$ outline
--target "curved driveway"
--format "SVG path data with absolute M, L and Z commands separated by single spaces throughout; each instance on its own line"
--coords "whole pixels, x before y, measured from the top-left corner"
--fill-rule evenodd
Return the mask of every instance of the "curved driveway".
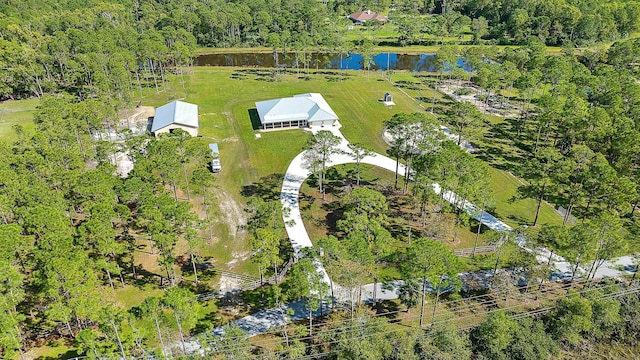
M 283 183 L 281 195 L 281 202 L 284 208 L 289 209 L 282 213 L 287 233 L 293 247 L 295 256 L 299 256 L 301 249 L 313 246 L 305 227 L 301 215 L 299 205 L 299 193 L 302 183 L 310 176 L 310 171 L 303 167 L 303 159 L 304 151 L 292 160 L 287 170 Z M 298 301 L 283 306 L 265 310 L 237 320 L 232 322 L 246 331 L 248 337 L 263 333 L 274 327 L 290 322 L 304 319 L 307 315 L 302 302 Z M 611 262 L 605 262 L 597 272 L 595 277 L 612 276 L 618 276 L 632 273 L 634 269 L 634 260 L 632 256 L 623 256 Z M 478 208 L 471 203 L 467 201 L 463 205 L 464 209 L 489 228 L 496 231 L 512 231 L 512 228 L 492 215 L 486 212 L 479 213 Z M 328 130 L 342 139 L 339 147 L 345 154 L 332 156 L 329 166 L 355 162 L 348 147 L 348 142 L 341 133 L 338 127 L 312 129 L 311 131 Z M 396 161 L 379 153 L 363 158 L 362 163 L 373 165 L 395 172 L 396 166 Z M 552 263 L 556 271 L 554 275 L 558 279 L 570 277 L 570 266 L 565 259 L 557 255 L 553 255 Z M 397 298 L 397 290 L 402 281 L 395 281 L 391 284 L 392 289 L 382 289 L 382 284 L 378 284 L 375 297 L 380 300 Z M 534 249 L 529 248 L 523 237 L 517 237 L 517 243 L 525 250 L 536 253 L 538 261 L 546 263 L 550 254 L 549 250 L 541 247 Z M 340 301 L 349 301 L 349 291 L 334 284 L 336 298 Z M 362 288 L 362 301 L 371 300 L 373 293 L 373 287 L 371 283 Z M 316 267 L 323 275 L 326 282 L 330 283 L 329 276 L 321 263 L 316 261 Z M 443 198 L 452 203 L 456 202 L 456 194 L 450 191 L 445 191 Z M 224 327 L 218 327 L 210 334 L 214 336 L 224 333 Z M 441 186 L 433 182 L 434 191 L 438 194 L 442 191 Z M 400 174 L 404 173 L 405 167 L 400 163 L 399 170 Z M 198 343 L 190 342 L 189 345 L 199 349 Z M 289 316 L 285 315 L 289 310 L 293 314 Z
M 304 151 L 293 159 L 286 173 L 282 188 L 281 201 L 283 206 L 289 210 L 282 213 L 285 222 L 293 220 L 291 224 L 286 226 L 286 230 L 297 257 L 302 248 L 313 246 L 302 220 L 299 205 L 299 191 L 304 180 L 310 175 L 310 171 L 303 167 Z M 596 271 L 596 277 L 611 276 L 618 276 L 630 273 L 634 268 L 632 256 L 624 256 L 612 261 L 607 261 Z M 491 229 L 500 232 L 514 230 L 509 226 L 486 211 L 480 212 L 478 208 L 469 201 L 463 203 L 464 210 Z M 340 132 L 340 125 L 333 127 L 310 129 L 315 133 L 321 130 L 328 130 L 342 139 L 339 147 L 344 153 L 332 156 L 327 166 L 331 166 L 356 162 L 351 156 L 352 152 L 348 147 L 349 143 Z M 372 156 L 365 157 L 361 162 L 383 168 L 395 173 L 396 167 L 395 160 L 383 155 L 376 153 Z M 519 236 L 516 240 L 519 246 L 528 251 L 535 253 L 539 262 L 547 262 L 550 254 L 549 250 L 543 247 L 530 248 L 523 237 Z M 571 267 L 565 259 L 557 255 L 553 255 L 552 262 L 557 274 L 567 276 L 571 271 Z M 457 195 L 451 191 L 445 190 L 443 198 L 453 204 L 457 199 Z M 318 270 L 322 272 L 328 284 L 329 278 L 322 264 L 317 263 Z M 443 188 L 438 184 L 433 182 L 432 186 L 436 194 L 440 194 Z M 394 297 L 395 291 L 389 291 L 389 294 L 382 294 L 382 298 Z M 403 164 L 399 164 L 399 173 L 403 174 L 405 169 Z M 372 288 L 364 293 L 372 293 Z
M 310 171 L 303 166 L 303 160 L 306 150 L 294 158 L 287 169 L 284 179 L 281 194 L 281 203 L 287 210 L 282 213 L 286 225 L 286 230 L 296 257 L 302 248 L 313 246 L 302 220 L 299 205 L 299 191 L 305 179 L 312 175 Z M 322 130 L 328 130 L 342 139 L 339 147 L 344 154 L 333 155 L 327 165 L 332 166 L 349 163 L 356 163 L 348 146 L 349 142 L 344 137 L 337 126 L 328 128 L 315 128 L 310 131 L 315 132 Z M 396 168 L 396 161 L 386 156 L 376 153 L 362 159 L 361 163 L 377 166 L 395 172 Z M 514 229 L 487 212 L 483 212 L 475 217 L 491 229 L 498 231 L 510 231 Z M 445 191 L 443 198 L 453 204 L 457 199 L 456 194 L 450 191 Z M 472 214 L 478 213 L 477 208 L 471 203 L 465 200 L 464 209 Z M 433 183 L 433 190 L 439 195 L 442 190 L 439 184 Z M 404 164 L 399 164 L 399 173 L 403 174 L 405 170 Z
M 299 194 L 301 186 L 312 173 L 302 164 L 306 150 L 296 156 L 289 165 L 284 178 L 280 199 L 283 206 L 283 218 L 286 225 L 286 230 L 296 257 L 300 257 L 300 251 L 304 248 L 313 246 L 303 222 L 299 205 Z M 309 129 L 314 133 L 323 130 L 328 130 L 341 139 L 339 146 L 343 153 L 333 155 L 327 165 L 332 166 L 349 163 L 356 163 L 348 146 L 349 142 L 344 137 L 340 131 L 340 125 L 333 127 Z M 481 222 L 490 228 L 497 231 L 512 231 L 511 227 L 486 212 L 478 213 L 478 209 L 466 200 L 463 205 L 464 209 L 475 216 Z M 373 156 L 368 156 L 362 159 L 361 163 L 377 166 L 395 172 L 396 168 L 396 160 L 374 152 Z M 376 284 L 376 299 L 390 299 L 397 298 L 397 286 L 383 289 L 383 284 Z M 334 295 L 340 302 L 351 298 L 348 290 L 344 289 L 333 283 Z M 362 292 L 363 302 L 373 298 L 373 283 L 365 286 Z M 327 284 L 332 284 L 324 267 L 320 262 L 316 260 L 316 268 L 323 276 Z M 451 203 L 456 202 L 457 195 L 450 191 L 445 191 L 443 198 Z M 436 193 L 440 194 L 442 190 L 439 184 L 433 182 L 432 187 Z M 398 168 L 399 174 L 404 174 L 405 168 L 403 164 L 399 164 Z

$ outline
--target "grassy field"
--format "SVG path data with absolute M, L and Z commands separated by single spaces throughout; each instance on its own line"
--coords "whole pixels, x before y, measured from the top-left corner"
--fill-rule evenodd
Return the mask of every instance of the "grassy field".
M 382 122 L 398 111 L 412 112 L 420 110 L 410 98 L 405 97 L 386 81 L 377 77 L 373 74 L 328 72 L 303 78 L 304 73 L 283 75 L 275 82 L 272 70 L 265 70 L 197 67 L 183 90 L 178 80 L 171 82 L 172 88 L 159 94 L 150 93 L 143 100 L 143 104 L 157 106 L 176 99 L 182 99 L 199 105 L 200 121 L 199 133 L 205 140 L 219 143 L 223 171 L 216 175 L 216 197 L 218 203 L 211 216 L 218 219 L 215 230 L 217 240 L 206 249 L 203 255 L 215 257 L 217 266 L 233 271 L 254 274 L 257 270 L 249 260 L 249 249 L 245 233 L 236 229 L 244 223 L 244 206 L 251 196 L 259 196 L 271 200 L 278 200 L 283 175 L 289 163 L 303 148 L 310 133 L 300 130 L 261 132 L 254 130 L 248 112 L 256 107 L 254 102 L 308 92 L 321 92 L 341 119 L 345 136 L 373 150 L 384 152 L 387 148 L 380 136 L 382 132 Z M 385 92 L 391 92 L 397 105 L 388 109 L 378 102 Z
M 0 139 L 4 139 L 8 141 L 14 140 L 16 135 L 12 127 L 14 125 L 21 125 L 25 130 L 29 131 L 35 128 L 33 121 L 33 115 L 40 99 L 34 98 L 35 99 L 15 100 L 0 102 Z
M 496 217 L 513 226 L 518 225 L 528 225 L 532 224 L 535 217 L 535 212 L 537 205 L 537 200 L 529 199 L 516 200 L 516 191 L 517 187 L 523 184 L 522 180 L 505 171 L 490 167 L 491 179 L 490 183 L 494 202 L 488 208 Z M 562 225 L 562 217 L 547 203 L 543 203 L 539 215 L 538 224 L 543 224 Z
M 535 217 L 536 201 L 531 199 L 516 200 L 517 187 L 523 184 L 522 180 L 513 175 L 512 172 L 520 167 L 525 160 L 526 155 L 514 142 L 518 141 L 514 135 L 516 131 L 514 119 L 506 119 L 496 116 L 487 116 L 488 124 L 485 130 L 483 139 L 478 142 L 479 152 L 478 157 L 486 161 L 490 165 L 492 204 L 487 208 L 491 213 L 511 226 L 531 224 Z M 426 109 L 430 110 L 435 91 L 429 85 L 429 75 L 401 72 L 393 74 L 392 80 L 410 96 L 418 100 Z M 562 219 L 547 202 L 542 204 L 538 224 L 562 224 Z M 443 114 L 454 102 L 442 93 L 438 92 L 435 95 L 435 114 Z
M 41 346 L 32 348 L 27 352 L 25 354 L 25 359 L 46 360 L 52 360 L 54 359 L 59 360 L 76 359 L 82 355 L 74 346 L 73 344 L 68 344 L 62 340 L 58 340 L 56 341 L 50 341 Z M 21 359 L 17 355 L 16 360 Z
M 207 246 L 202 255 L 214 258 L 216 266 L 241 273 L 256 274 L 256 268 L 249 260 L 250 249 L 246 240 L 246 233 L 239 229 L 245 221 L 243 207 L 252 195 L 277 201 L 283 175 L 291 159 L 303 149 L 309 133 L 301 130 L 294 130 L 260 133 L 261 137 L 256 139 L 257 132 L 250 121 L 249 110 L 255 108 L 254 102 L 258 101 L 308 92 L 321 92 L 338 115 L 343 126 L 342 133 L 352 142 L 357 142 L 374 151 L 385 153 L 388 147 L 381 139 L 383 122 L 398 112 L 424 111 L 413 98 L 422 99 L 423 106 L 429 108 L 433 92 L 427 84 L 426 75 L 401 72 L 393 73 L 392 81 L 401 85 L 408 96 L 383 79 L 380 72 L 344 71 L 327 71 L 306 76 L 304 72 L 281 75 L 276 82 L 272 70 L 196 67 L 183 88 L 178 77 L 172 79 L 168 88 L 158 94 L 152 89 L 145 89 L 142 104 L 157 106 L 176 99 L 182 99 L 199 105 L 200 121 L 200 133 L 203 142 L 218 142 L 220 147 L 223 171 L 216 175 L 216 205 L 212 207 L 211 214 L 217 221 L 214 226 L 215 241 Z M 516 178 L 499 169 L 492 169 L 494 206 L 498 217 L 513 225 L 531 223 L 535 209 L 535 200 L 510 201 L 519 183 Z M 20 123 L 28 129 L 33 127 L 31 120 L 38 99 L 0 103 L 4 122 L 0 126 L 0 138 L 12 139 L 13 134 L 7 122 Z M 545 205 L 541 213 L 540 223 L 559 221 L 552 208 Z M 394 95 L 395 107 L 384 107 L 378 101 L 386 91 Z M 437 111 L 444 111 L 451 101 L 436 92 Z M 469 243 L 474 237 L 471 231 L 461 231 L 460 238 L 463 243 Z

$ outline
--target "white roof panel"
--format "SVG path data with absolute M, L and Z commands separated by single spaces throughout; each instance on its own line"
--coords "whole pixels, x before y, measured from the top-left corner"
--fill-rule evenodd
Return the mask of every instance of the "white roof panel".
M 317 93 L 298 94 L 292 97 L 256 102 L 256 107 L 262 124 L 286 121 L 305 120 L 311 121 L 330 120 L 338 120 L 338 117 L 321 95 Z
M 174 101 L 170 103 L 157 108 L 154 118 L 151 130 L 153 132 L 172 124 L 177 124 L 197 128 L 199 127 L 198 118 L 198 107 L 197 105 L 179 101 Z

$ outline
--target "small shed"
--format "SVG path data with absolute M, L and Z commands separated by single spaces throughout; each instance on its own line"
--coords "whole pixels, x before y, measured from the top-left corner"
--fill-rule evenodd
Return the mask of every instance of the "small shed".
M 212 153 L 213 161 L 212 159 L 211 166 L 212 172 L 216 173 L 221 171 L 221 165 L 219 157 L 219 152 L 218 145 L 217 143 L 213 143 L 208 145 Z
M 386 106 L 392 106 L 396 104 L 393 101 L 392 96 L 389 92 L 385 93 L 383 99 L 382 98 L 382 103 Z

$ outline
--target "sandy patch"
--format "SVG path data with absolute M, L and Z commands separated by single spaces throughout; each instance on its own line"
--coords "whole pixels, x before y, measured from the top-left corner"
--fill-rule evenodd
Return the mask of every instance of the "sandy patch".
M 468 102 L 476 106 L 482 113 L 511 118 L 519 116 L 519 109 L 514 105 L 505 99 L 500 99 L 496 96 L 492 94 L 488 103 L 479 100 L 479 97 L 487 94 L 484 90 L 474 85 L 465 82 L 460 83 L 453 81 L 445 81 L 438 87 L 438 91 L 445 93 L 457 101 L 463 101 Z M 468 89 L 471 94 L 463 95 L 457 95 L 456 91 L 463 88 Z
M 243 208 L 232 196 L 225 192 L 216 189 L 215 194 L 218 200 L 221 215 L 223 218 L 225 224 L 227 224 L 229 230 L 229 234 L 233 237 L 235 237 L 240 229 L 247 223 L 246 214 Z
M 248 260 L 251 255 L 252 254 L 248 251 L 243 251 L 245 252 L 232 252 L 232 254 L 233 260 L 229 261 L 226 265 L 233 269 L 234 265 L 240 261 L 244 261 Z
M 238 278 L 227 276 L 221 273 L 218 283 L 218 287 L 219 291 L 223 294 L 237 290 L 241 290 L 244 281 Z
M 155 116 L 155 108 L 151 106 L 140 106 L 135 108 L 124 111 L 119 112 L 119 116 L 120 120 L 118 126 L 117 125 L 118 130 L 126 129 L 127 128 L 131 129 L 133 133 L 137 135 L 144 134 L 146 131 L 148 126 L 149 118 Z

